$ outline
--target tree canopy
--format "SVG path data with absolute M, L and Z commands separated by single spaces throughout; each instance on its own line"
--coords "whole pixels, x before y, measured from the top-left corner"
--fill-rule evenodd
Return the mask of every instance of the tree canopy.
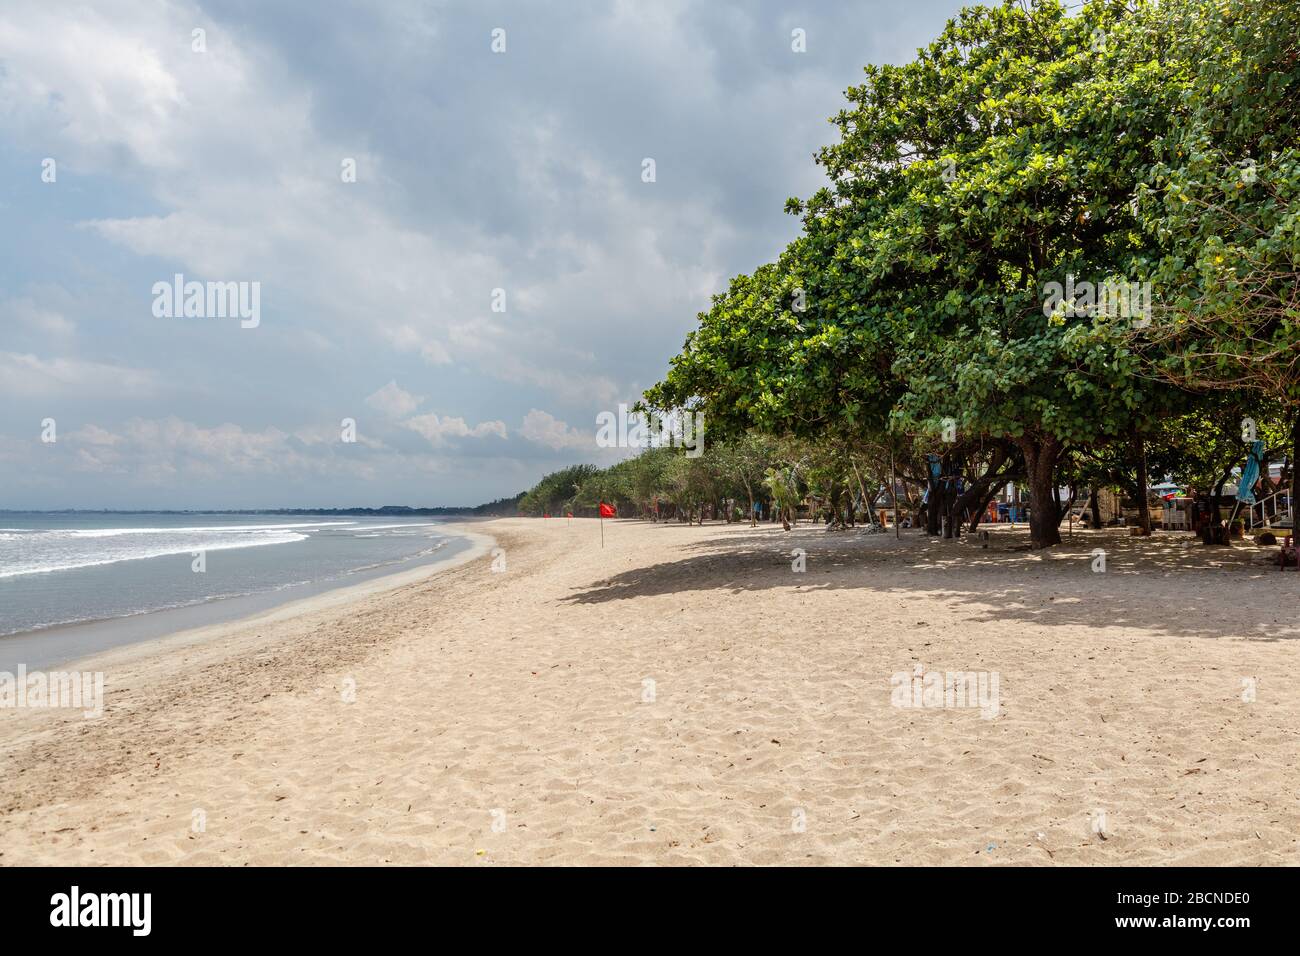
M 1257 0 L 1166 0 L 1162 3 L 1094 0 L 1073 16 L 1055 2 L 967 8 L 909 64 L 870 66 L 834 120 L 840 139 L 817 155 L 830 183 L 811 197 L 786 203 L 802 220 L 802 232 L 775 261 L 734 279 L 703 314 L 663 380 L 645 396 L 652 407 L 699 406 L 713 435 L 739 435 L 749 429 L 826 441 L 917 443 L 947 454 L 957 441 L 975 449 L 1010 448 L 1031 490 L 1034 545 L 1059 542 L 1057 486 L 1076 458 L 1111 458 L 1146 475 L 1146 446 L 1172 415 L 1195 428 L 1198 408 L 1222 408 L 1225 390 L 1254 389 L 1300 433 L 1297 372 L 1296 213 L 1297 6 Z

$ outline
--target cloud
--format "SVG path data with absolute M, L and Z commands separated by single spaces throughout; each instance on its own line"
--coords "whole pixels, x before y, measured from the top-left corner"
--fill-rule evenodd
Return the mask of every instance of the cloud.
M 207 427 L 172 416 L 159 419 L 130 419 L 114 431 L 90 422 L 67 435 L 59 444 L 68 443 L 74 454 L 74 468 L 85 471 L 137 475 L 149 482 L 170 481 L 186 474 L 222 475 L 256 473 L 264 474 L 300 470 L 306 463 L 302 453 L 293 446 L 292 436 L 274 427 L 250 431 L 230 422 Z
M 95 446 L 111 446 L 119 444 L 124 441 L 123 437 L 113 433 L 92 423 L 86 425 L 67 436 L 74 441 L 78 441 Z
M 590 451 L 595 448 L 595 431 L 584 432 L 571 427 L 566 423 L 547 412 L 533 408 L 525 415 L 518 433 L 529 441 L 549 447 L 555 450 L 572 449 Z
M 447 348 L 442 342 L 427 337 L 408 325 L 399 326 L 385 329 L 386 336 L 397 349 L 409 352 L 417 352 L 426 363 L 434 366 L 450 364 L 453 360 Z
M 431 461 L 416 461 L 377 442 L 367 442 L 361 435 L 353 445 L 342 441 L 339 430 L 308 427 L 292 433 L 273 426 L 249 429 L 229 422 L 206 426 L 174 416 L 153 419 L 133 418 L 112 429 L 89 422 L 59 438 L 54 452 L 70 455 L 69 467 L 78 471 L 138 478 L 151 485 L 168 484 L 185 480 L 220 481 L 236 475 L 264 479 L 280 476 L 295 481 L 341 474 L 373 481 L 392 468 L 414 467 L 423 470 L 439 467 Z
M 0 393 L 13 397 L 44 398 L 74 395 L 92 396 L 103 395 L 148 395 L 154 391 L 158 383 L 156 374 L 152 371 L 78 359 L 59 357 L 43 359 L 34 355 L 0 351 Z
M 221 484 L 193 480 L 202 471 L 261 475 L 242 499 L 287 504 L 344 500 L 476 502 L 526 488 L 557 460 L 591 450 L 584 423 L 659 379 L 712 292 L 776 255 L 800 225 L 781 210 L 787 195 L 809 195 L 824 182 L 810 155 L 837 135 L 828 123 L 866 62 L 900 62 L 932 38 L 963 0 L 912 0 L 882 23 L 876 3 L 791 6 L 777 0 L 677 0 L 651 5 L 622 2 L 553 10 L 539 5 L 359 4 L 322 19 L 309 2 L 206 4 L 198 0 L 117 0 L 97 5 L 5 0 L 0 14 L 0 158 L 13 187 L 4 194 L 5 217 L 25 224 L 24 239 L 6 246 L 5 276 L 19 282 L 0 315 L 0 432 L 25 436 L 47 399 L 59 398 L 58 420 L 98 420 L 118 442 L 83 436 L 79 464 L 56 448 L 25 449 L 27 504 L 41 506 L 44 485 L 64 481 L 70 505 L 95 505 L 107 483 L 65 480 L 71 468 L 114 469 L 118 504 L 149 507 L 163 502 L 198 507 L 238 499 Z M 149 288 L 179 271 L 197 281 L 260 281 L 263 323 L 250 333 L 151 318 Z M 357 411 L 357 396 L 367 396 L 356 444 L 340 444 L 338 420 Z M 501 22 L 509 31 L 509 53 L 491 54 L 487 29 Z M 58 183 L 40 183 L 38 161 L 57 159 Z M 808 53 L 790 51 L 791 28 L 807 29 Z M 461 408 L 479 422 L 424 412 L 428 408 Z M 657 160 L 657 182 L 641 181 L 642 158 Z M 194 28 L 205 28 L 207 53 L 190 50 Z M 506 289 L 507 312 L 491 311 L 494 288 Z M 357 182 L 341 180 L 343 160 L 356 160 Z M 148 474 L 153 485 L 133 498 L 132 483 Z
M 120 145 L 154 165 L 175 163 L 178 144 L 167 137 L 167 119 L 183 109 L 187 100 L 179 79 L 150 40 L 121 27 L 117 16 L 131 13 L 121 9 L 112 14 L 84 7 L 73 16 L 61 16 L 17 3 L 0 25 L 0 48 L 7 63 L 0 77 L 0 102 L 6 103 L 5 118 L 12 124 L 41 129 L 52 121 L 63 128 L 59 141 L 80 146 L 76 160 L 103 161 Z M 177 28 L 177 9 L 162 10 L 157 29 Z
M 441 417 L 433 412 L 404 420 L 403 426 L 423 436 L 435 447 L 442 447 L 449 438 L 481 438 L 493 435 L 503 439 L 507 438 L 507 431 L 504 422 L 496 420 L 482 422 L 471 427 L 461 417 Z
M 86 229 L 137 254 L 180 270 L 201 279 L 262 282 L 268 323 L 284 330 L 310 322 L 316 335 L 337 327 L 439 366 L 459 362 L 484 377 L 546 393 L 569 405 L 629 398 L 628 359 L 602 363 L 590 346 L 645 332 L 645 316 L 675 315 L 674 330 L 638 357 L 670 356 L 694 313 L 727 270 L 706 261 L 742 233 L 716 211 L 708 189 L 687 198 L 679 143 L 662 128 L 638 135 L 621 113 L 607 114 L 605 128 L 588 124 L 582 108 L 558 109 L 555 93 L 490 78 L 449 117 L 444 107 L 414 95 L 400 125 L 384 111 L 361 116 L 329 111 L 355 97 L 330 75 L 296 69 L 292 48 L 302 37 L 263 20 L 260 30 L 228 28 L 187 3 L 120 3 L 113 17 L 88 15 L 73 27 L 48 4 L 21 4 L 0 32 L 7 91 L 20 103 L 51 103 L 46 110 L 16 108 L 10 119 L 38 141 L 58 143 L 75 167 L 107 167 L 125 155 L 163 210 L 85 218 Z M 450 11 L 406 11 L 403 15 L 363 19 L 323 39 L 352 61 L 363 79 L 374 71 L 354 30 L 387 52 L 384 66 L 417 82 L 428 69 L 428 46 L 440 51 L 455 75 L 586 55 L 609 74 L 639 90 L 657 117 L 679 114 L 686 89 L 717 91 L 716 78 L 684 76 L 681 50 L 707 51 L 687 5 L 651 17 L 632 64 L 663 71 L 668 87 L 646 87 L 608 50 L 638 17 L 624 9 L 581 18 L 542 48 L 516 46 L 509 59 L 446 44 L 463 27 Z M 475 145 L 448 155 L 442 142 L 409 143 L 412 129 L 472 121 Z M 483 327 L 492 288 L 506 288 L 512 310 L 496 330 L 449 348 L 452 329 Z M 459 188 L 426 191 L 427 168 L 410 163 L 426 146 L 439 158 L 439 181 Z M 665 183 L 647 185 L 640 180 L 640 155 L 655 146 Z M 207 53 L 194 54 L 186 41 L 195 24 L 207 29 Z M 358 183 L 342 184 L 338 166 L 344 157 L 357 159 Z M 587 83 L 563 75 L 556 91 L 588 94 Z M 269 300 L 294 301 L 294 314 L 272 308 Z M 477 211 L 458 196 L 478 195 Z M 785 190 L 770 201 L 777 215 Z M 637 137 L 651 140 L 625 154 Z
M 31 298 L 12 299 L 0 306 L 0 314 L 7 313 L 15 322 L 36 332 L 44 334 L 48 339 L 65 340 L 72 337 L 76 330 L 76 325 L 58 311 L 39 305 Z
M 345 430 L 341 421 L 337 424 L 314 424 L 304 425 L 294 429 L 292 433 L 294 438 L 305 446 L 331 446 L 339 443 Z M 382 441 L 371 436 L 364 427 L 355 432 L 355 444 L 374 450 L 386 450 L 390 447 Z
M 378 410 L 391 417 L 398 418 L 411 414 L 425 399 L 421 396 L 417 396 L 400 388 L 394 379 L 364 400 L 367 405 Z

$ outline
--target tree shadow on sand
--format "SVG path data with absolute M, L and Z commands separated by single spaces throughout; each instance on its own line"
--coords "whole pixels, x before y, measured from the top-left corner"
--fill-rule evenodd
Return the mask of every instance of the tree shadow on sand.
M 954 541 L 932 540 L 912 530 L 896 541 L 892 533 L 828 532 L 819 528 L 798 528 L 788 533 L 766 527 L 721 529 L 708 539 L 679 543 L 688 556 L 614 574 L 561 600 L 571 605 L 593 604 L 655 595 L 709 593 L 722 613 L 729 598 L 767 589 L 812 590 L 860 589 L 900 596 L 928 594 L 969 605 L 966 621 L 1036 626 L 1133 627 L 1168 636 L 1237 637 L 1268 641 L 1300 639 L 1300 574 L 1267 563 L 1278 551 L 1245 542 L 1230 548 L 1204 546 L 1190 534 L 1159 533 L 1148 539 L 1130 537 L 1124 529 L 1076 531 L 1059 546 L 1045 551 L 1030 551 L 1025 531 L 994 526 L 986 549 L 978 537 Z M 804 552 L 805 572 L 792 571 L 796 548 Z M 1100 551 L 1104 551 L 1104 571 L 1096 570 Z M 672 524 L 651 532 L 673 534 Z

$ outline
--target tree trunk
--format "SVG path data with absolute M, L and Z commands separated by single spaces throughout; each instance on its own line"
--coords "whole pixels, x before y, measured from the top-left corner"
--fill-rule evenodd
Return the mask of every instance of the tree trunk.
M 968 528 L 969 533 L 974 533 L 979 525 L 984 519 L 988 512 L 988 509 L 996 497 L 996 492 L 992 490 L 987 490 L 984 495 L 977 499 L 980 507 L 972 512 Z
M 1094 529 L 1101 527 L 1102 522 L 1099 501 L 1099 490 L 1096 486 L 1092 486 L 1089 505 L 1091 513 L 1091 522 Z
M 890 457 L 890 486 L 892 506 L 892 516 L 894 524 L 896 540 L 901 536 L 900 522 L 900 518 L 897 499 L 897 480 L 893 448 L 891 446 Z
M 1008 463 L 1009 453 L 1006 448 L 1000 447 L 994 449 L 993 455 L 982 473 L 974 476 L 964 490 L 959 496 L 953 513 L 967 524 L 968 531 L 973 532 L 984 519 L 990 504 L 996 496 L 998 487 L 1004 487 L 1014 472 L 1002 469 Z
M 1052 546 L 1062 543 L 1059 531 L 1060 513 L 1054 502 L 1055 468 L 1061 449 L 1058 441 L 1050 438 L 1041 441 L 1029 436 L 1023 436 L 1018 443 L 1024 455 L 1028 480 L 1032 497 L 1030 515 L 1031 548 L 1038 549 Z
M 1231 467 L 1224 471 L 1220 479 L 1214 488 L 1211 500 L 1211 521 L 1214 527 L 1218 527 L 1222 521 L 1221 507 L 1223 490 L 1228 480 L 1231 476 Z
M 1210 514 L 1210 519 L 1202 529 L 1201 534 L 1203 543 L 1207 545 L 1230 545 L 1229 529 L 1222 527 L 1221 506 L 1221 500 L 1223 488 L 1231 475 L 1231 465 L 1223 474 L 1214 488 L 1211 499 Z
M 946 483 L 945 492 L 945 509 L 947 516 L 945 531 L 945 538 L 960 540 L 962 531 L 962 495 L 958 494 L 955 479 L 951 479 Z
M 1133 440 L 1134 456 L 1136 460 L 1137 472 L 1137 500 L 1139 515 L 1139 525 L 1142 536 L 1148 536 L 1152 533 L 1150 508 L 1148 491 L 1149 481 L 1145 441 L 1138 435 Z
M 1073 484 L 1069 488 L 1069 498 L 1062 507 L 1058 509 L 1058 514 L 1063 518 L 1071 514 L 1075 503 L 1077 499 L 1077 489 Z M 1072 526 L 1072 518 L 1071 520 L 1071 528 Z
M 940 484 L 939 512 L 941 521 L 941 530 L 944 534 L 945 541 L 953 537 L 953 512 L 957 510 L 957 490 L 953 488 L 953 480 L 948 477 L 944 477 Z M 949 471 L 945 466 L 944 471 Z
M 938 536 L 941 532 L 941 524 L 944 511 L 941 499 L 942 494 L 940 481 L 932 477 L 929 473 L 929 464 L 927 460 L 927 483 L 928 495 L 926 499 L 926 533 L 930 536 Z

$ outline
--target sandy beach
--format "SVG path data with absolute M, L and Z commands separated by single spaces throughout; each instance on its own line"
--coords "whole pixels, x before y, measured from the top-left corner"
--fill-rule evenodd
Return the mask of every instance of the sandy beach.
M 847 531 L 606 522 L 604 550 L 595 520 L 504 519 L 465 526 L 488 539 L 458 566 L 381 589 L 321 596 L 277 613 L 107 653 L 75 666 L 105 672 L 107 706 L 98 720 L 65 710 L 0 710 L 0 864 L 971 864 L 1294 864 L 1300 862 L 1300 694 L 1290 676 L 1300 669 L 1300 576 L 1263 564 L 1253 546 L 1209 550 L 1179 534 L 1138 541 L 1117 531 L 1076 532 L 1052 552 L 1029 552 L 1023 531 L 994 528 L 989 546 Z M 997 716 L 969 707 L 897 707 L 891 676 L 929 670 L 996 673 Z M 791 550 L 805 551 L 806 571 L 793 572 Z M 1096 548 L 1106 550 L 1106 572 L 1093 572 Z

